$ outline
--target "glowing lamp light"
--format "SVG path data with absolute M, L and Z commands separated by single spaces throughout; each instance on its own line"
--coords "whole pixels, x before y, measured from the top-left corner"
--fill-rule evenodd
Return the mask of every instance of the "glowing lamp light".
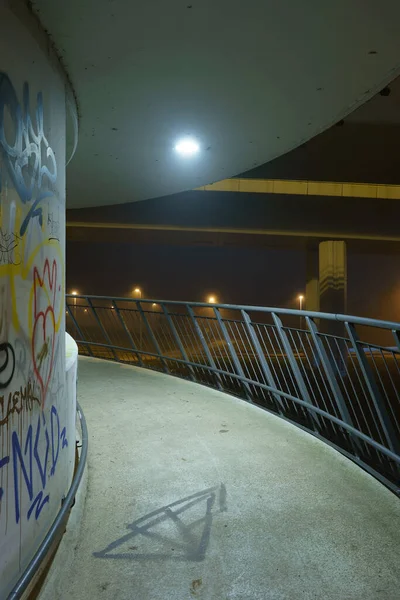
M 216 303 L 216 297 L 212 295 L 208 297 L 208 302 L 209 304 L 213 304 Z
M 191 157 L 195 155 L 199 152 L 200 148 L 199 144 L 192 138 L 184 138 L 179 140 L 175 146 L 175 150 L 180 156 L 185 157 Z

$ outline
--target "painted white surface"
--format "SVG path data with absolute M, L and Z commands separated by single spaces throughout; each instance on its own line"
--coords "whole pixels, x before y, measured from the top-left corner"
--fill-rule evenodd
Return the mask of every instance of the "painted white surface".
M 34 25 L 28 27 L 29 19 L 20 19 L 4 5 L 0 6 L 0 333 L 0 598 L 5 598 L 39 545 L 60 508 L 62 500 L 70 484 L 73 466 L 75 446 L 74 405 L 66 396 L 64 276 L 65 250 L 65 83 L 40 40 Z
M 65 359 L 66 385 L 66 403 L 67 409 L 66 413 L 67 431 L 74 432 L 76 427 L 76 413 L 77 391 L 78 350 L 78 346 L 72 337 L 67 333 L 65 333 L 66 350 Z M 74 457 L 71 450 L 69 463 L 68 461 L 66 475 L 68 481 L 72 480 L 74 468 Z M 70 434 L 71 442 L 76 439 Z

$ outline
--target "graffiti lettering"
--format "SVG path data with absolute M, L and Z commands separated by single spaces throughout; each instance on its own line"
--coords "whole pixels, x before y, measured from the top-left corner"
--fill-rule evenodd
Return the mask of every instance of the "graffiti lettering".
M 30 115 L 30 104 L 29 85 L 25 82 L 23 86 L 23 95 L 22 108 L 18 100 L 16 92 L 9 77 L 4 73 L 0 73 L 0 152 L 4 159 L 11 180 L 23 204 L 32 203 L 21 225 L 19 235 L 23 236 L 32 218 L 38 218 L 41 227 L 43 223 L 42 204 L 44 199 L 52 196 L 57 177 L 57 168 L 55 156 L 44 133 L 43 102 L 42 92 L 37 93 L 36 122 L 35 129 Z M 49 163 L 50 169 L 46 164 L 42 164 L 42 156 L 45 156 Z
M 34 428 L 31 423 L 25 435 L 20 438 L 17 432 L 13 431 L 11 438 L 11 455 L 0 459 L 0 469 L 12 462 L 15 517 L 15 523 L 19 523 L 21 519 L 22 496 L 27 495 L 29 500 L 26 516 L 28 521 L 33 513 L 37 521 L 44 507 L 50 500 L 50 493 L 46 491 L 48 480 L 55 475 L 60 452 L 64 448 L 68 446 L 66 427 L 61 428 L 58 413 L 56 407 L 52 405 L 50 415 L 50 428 L 46 423 L 44 413 L 39 414 Z M 0 487 L 0 503 L 3 496 L 3 489 Z
M 32 339 L 32 354 L 34 371 L 41 389 L 42 395 L 42 407 L 44 405 L 52 372 L 54 359 L 55 336 L 55 329 L 56 325 L 55 318 L 54 309 L 57 286 L 57 264 L 54 259 L 51 268 L 48 260 L 46 258 L 43 270 L 43 275 L 41 276 L 37 268 L 34 268 L 34 323 Z
M 9 384 L 12 380 L 14 374 L 15 368 L 15 354 L 14 350 L 12 346 L 9 342 L 0 343 L 0 389 L 5 389 Z
M 16 247 L 17 248 L 21 239 L 19 236 L 14 233 L 8 233 L 4 231 L 0 227 L 0 264 L 9 264 L 17 266 L 21 263 L 21 255 L 16 252 Z
M 0 396 L 0 427 L 8 422 L 10 416 L 15 413 L 19 414 L 23 411 L 31 413 L 35 405 L 40 406 L 40 400 L 34 395 L 34 386 L 29 380 L 27 385 L 21 386 L 19 390 L 13 392 L 9 392 L 8 397 Z
M 60 231 L 60 227 L 59 208 L 57 207 L 56 211 L 52 212 L 49 211 L 48 215 L 47 222 L 49 233 L 49 240 L 59 240 Z
M 24 380 L 26 377 L 27 353 L 27 349 L 24 343 L 18 338 L 14 341 L 14 347 L 16 358 L 16 376 L 21 376 Z
M 1 470 L 4 466 L 8 465 L 9 461 L 9 456 L 7 456 L 1 459 L 0 460 L 0 468 Z M 0 503 L 3 495 L 3 489 L 4 488 L 0 487 Z

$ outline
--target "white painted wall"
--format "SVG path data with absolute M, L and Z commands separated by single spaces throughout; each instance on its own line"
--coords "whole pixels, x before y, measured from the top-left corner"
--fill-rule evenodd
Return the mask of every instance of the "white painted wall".
M 0 0 L 0 598 L 5 598 L 34 553 L 59 510 L 71 481 L 75 449 L 74 406 L 66 397 L 65 356 L 65 283 L 65 83 L 61 72 L 29 14 L 18 8 L 18 15 Z

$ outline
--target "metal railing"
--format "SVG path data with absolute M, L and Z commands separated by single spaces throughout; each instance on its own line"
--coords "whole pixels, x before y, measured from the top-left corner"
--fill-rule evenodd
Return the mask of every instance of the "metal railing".
M 332 445 L 397 492 L 400 484 L 400 324 L 348 316 L 258 307 L 144 300 L 91 296 L 67 296 L 67 329 L 77 342 L 81 354 L 118 361 L 162 371 L 237 395 L 296 424 Z
M 77 491 L 82 478 L 86 462 L 88 447 L 88 434 L 85 417 L 78 403 L 77 404 L 77 414 L 80 422 L 81 432 L 81 450 L 78 464 L 75 471 L 71 485 L 66 496 L 63 500 L 61 507 L 54 521 L 42 542 L 26 568 L 8 596 L 6 600 L 18 600 L 24 597 L 26 591 L 42 565 L 53 545 L 60 537 L 61 533 L 65 528 L 69 512 L 74 504 Z

